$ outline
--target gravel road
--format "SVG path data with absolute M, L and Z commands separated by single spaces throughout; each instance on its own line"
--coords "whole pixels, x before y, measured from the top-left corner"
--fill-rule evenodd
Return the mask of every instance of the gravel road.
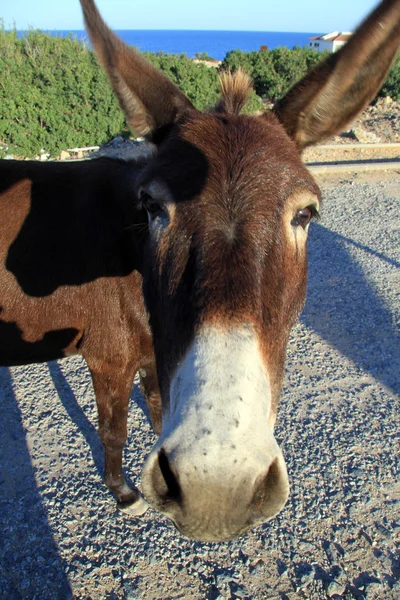
M 399 482 L 400 302 L 400 173 L 370 178 L 366 176 L 323 182 L 325 200 L 321 222 L 311 225 L 309 290 L 306 307 L 289 345 L 286 378 L 276 432 L 287 461 L 292 493 L 287 505 L 277 518 L 238 540 L 219 544 L 196 543 L 182 538 L 168 521 L 151 510 L 138 519 L 120 514 L 101 480 L 103 456 L 96 430 L 96 412 L 92 386 L 87 369 L 79 358 L 21 368 L 0 369 L 1 422 L 0 440 L 0 600 L 43 599 L 143 600 L 240 598 L 293 600 L 333 598 L 391 600 L 400 599 L 400 486 Z M 135 387 L 132 397 L 125 465 L 132 480 L 139 485 L 142 463 L 155 440 L 142 399 Z

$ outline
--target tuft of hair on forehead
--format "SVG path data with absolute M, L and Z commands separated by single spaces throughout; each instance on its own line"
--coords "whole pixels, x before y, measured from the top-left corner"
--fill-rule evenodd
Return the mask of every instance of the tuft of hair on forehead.
M 222 98 L 215 108 L 216 112 L 238 115 L 246 103 L 248 99 L 252 83 L 250 76 L 240 68 L 234 72 L 224 72 L 219 75 L 220 87 L 221 85 Z

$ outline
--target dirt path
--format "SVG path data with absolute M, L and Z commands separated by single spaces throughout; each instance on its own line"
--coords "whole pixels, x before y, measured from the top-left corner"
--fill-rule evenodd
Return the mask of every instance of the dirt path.
M 307 305 L 290 341 L 285 388 L 280 407 L 277 435 L 286 457 L 291 483 L 290 502 L 276 519 L 233 543 L 199 544 L 183 539 L 169 523 L 151 510 L 141 518 L 130 519 L 118 513 L 101 480 L 102 454 L 95 428 L 96 418 L 93 392 L 87 369 L 79 358 L 23 368 L 0 369 L 0 394 L 3 410 L 0 431 L 0 596 L 2 600 L 37 599 L 149 600 L 238 598 L 295 600 L 301 598 L 312 600 L 329 598 L 395 600 L 400 597 L 399 537 L 400 533 L 399 439 L 400 345 L 400 261 L 399 238 L 400 208 L 400 175 L 323 179 L 324 199 L 323 219 L 310 230 L 310 273 Z M 140 395 L 134 390 L 129 419 L 129 439 L 125 464 L 132 479 L 138 483 L 143 461 L 154 441 Z

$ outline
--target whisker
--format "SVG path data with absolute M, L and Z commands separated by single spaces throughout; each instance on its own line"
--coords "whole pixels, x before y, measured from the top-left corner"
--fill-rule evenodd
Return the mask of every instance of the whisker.
M 148 228 L 147 224 L 141 223 L 139 224 L 132 224 L 124 228 L 125 232 L 127 230 L 131 230 L 135 229 L 139 231 L 144 231 L 148 229 Z

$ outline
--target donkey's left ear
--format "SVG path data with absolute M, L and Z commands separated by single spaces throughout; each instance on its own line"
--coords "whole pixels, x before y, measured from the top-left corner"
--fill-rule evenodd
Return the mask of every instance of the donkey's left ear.
M 171 125 L 185 113 L 196 109 L 176 85 L 154 67 L 137 52 L 122 42 L 108 27 L 103 20 L 93 0 L 80 0 L 87 29 L 94 48 L 95 54 L 105 70 L 126 117 L 128 123 L 134 132 L 140 135 L 151 135 L 164 126 Z
M 286 96 L 275 105 L 273 111 L 297 145 L 301 150 L 343 130 L 376 95 L 384 82 L 400 44 L 400 0 L 383 0 L 369 17 L 365 20 L 343 48 L 320 63 L 289 91 Z

